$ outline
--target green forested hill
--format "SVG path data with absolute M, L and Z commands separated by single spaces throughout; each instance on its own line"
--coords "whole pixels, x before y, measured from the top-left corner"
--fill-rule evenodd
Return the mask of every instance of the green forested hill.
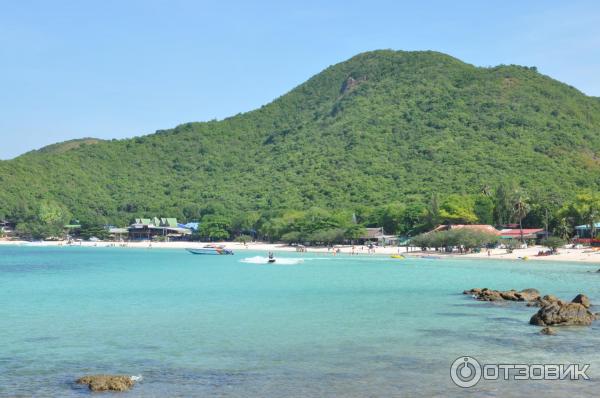
M 92 146 L 81 143 L 63 151 L 34 151 L 12 160 L 0 162 L 0 214 L 18 220 L 45 200 L 64 205 L 74 217 L 123 223 L 135 216 L 165 215 L 194 220 L 212 206 L 234 213 L 251 210 L 306 209 L 312 207 L 354 209 L 358 207 L 428 199 L 432 193 L 473 193 L 511 179 L 531 193 L 550 191 L 566 199 L 582 188 L 598 188 L 600 181 L 600 100 L 541 74 L 533 68 L 517 66 L 475 67 L 443 54 L 432 52 L 379 51 L 364 53 L 329 68 L 262 108 L 220 121 L 184 124 L 152 135 L 125 140 L 95 141 Z

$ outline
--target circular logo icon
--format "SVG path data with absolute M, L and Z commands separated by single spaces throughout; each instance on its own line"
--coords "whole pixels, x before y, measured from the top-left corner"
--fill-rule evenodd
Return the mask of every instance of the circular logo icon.
M 467 388 L 475 386 L 480 380 L 482 376 L 482 371 L 481 366 L 476 359 L 468 356 L 464 356 L 456 359 L 451 365 L 450 374 L 452 380 L 458 387 Z

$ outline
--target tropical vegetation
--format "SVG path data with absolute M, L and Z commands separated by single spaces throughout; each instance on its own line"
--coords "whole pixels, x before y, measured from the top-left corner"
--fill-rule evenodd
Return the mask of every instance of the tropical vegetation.
M 573 232 L 573 226 L 582 223 L 594 227 L 600 216 L 600 101 L 539 73 L 535 68 L 511 65 L 481 68 L 436 52 L 381 51 L 366 52 L 325 70 L 262 108 L 219 121 L 189 123 L 132 139 L 104 141 L 88 138 L 55 145 L 0 163 L 0 218 L 16 222 L 20 235 L 36 239 L 60 234 L 62 225 L 78 220 L 87 225 L 127 225 L 134 217 L 169 216 L 184 221 L 201 221 L 195 238 L 230 239 L 243 235 L 272 240 L 322 242 L 331 243 L 361 235 L 364 227 L 382 225 L 387 233 L 413 237 L 439 223 L 519 224 L 523 227 L 542 226 L 567 239 Z

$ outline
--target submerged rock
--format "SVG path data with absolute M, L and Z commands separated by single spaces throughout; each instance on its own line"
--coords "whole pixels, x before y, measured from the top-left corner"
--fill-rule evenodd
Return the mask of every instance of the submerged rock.
M 473 288 L 475 289 L 466 290 L 462 293 L 472 295 L 476 299 L 482 301 L 526 301 L 530 302 L 540 298 L 540 292 L 536 289 L 530 288 L 519 291 L 513 290 L 505 291 L 501 291 L 484 288 Z
M 81 384 L 87 384 L 90 390 L 95 392 L 102 391 L 127 391 L 133 387 L 135 383 L 134 377 L 126 375 L 87 375 L 89 376 L 84 376 L 76 380 L 76 383 Z
M 540 334 L 547 335 L 556 335 L 556 333 L 554 329 L 550 327 L 544 327 L 544 328 L 540 330 Z
M 530 324 L 541 326 L 570 326 L 574 325 L 589 326 L 598 316 L 587 309 L 591 305 L 586 295 L 579 294 L 569 303 L 564 303 L 560 300 L 549 303 L 541 307 L 539 311 L 530 319 Z

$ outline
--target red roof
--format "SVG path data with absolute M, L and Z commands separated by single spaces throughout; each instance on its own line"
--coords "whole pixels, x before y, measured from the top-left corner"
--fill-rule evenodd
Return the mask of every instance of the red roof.
M 519 229 L 504 229 L 499 232 L 503 236 L 520 236 L 521 234 L 521 230 Z M 522 232 L 523 235 L 531 235 L 539 233 L 544 232 L 544 228 L 537 228 L 533 229 L 523 229 Z
M 499 231 L 491 225 L 477 224 L 457 224 L 455 225 L 440 225 L 433 230 L 434 232 L 441 231 L 446 231 L 452 229 L 467 229 L 490 233 L 498 235 Z

